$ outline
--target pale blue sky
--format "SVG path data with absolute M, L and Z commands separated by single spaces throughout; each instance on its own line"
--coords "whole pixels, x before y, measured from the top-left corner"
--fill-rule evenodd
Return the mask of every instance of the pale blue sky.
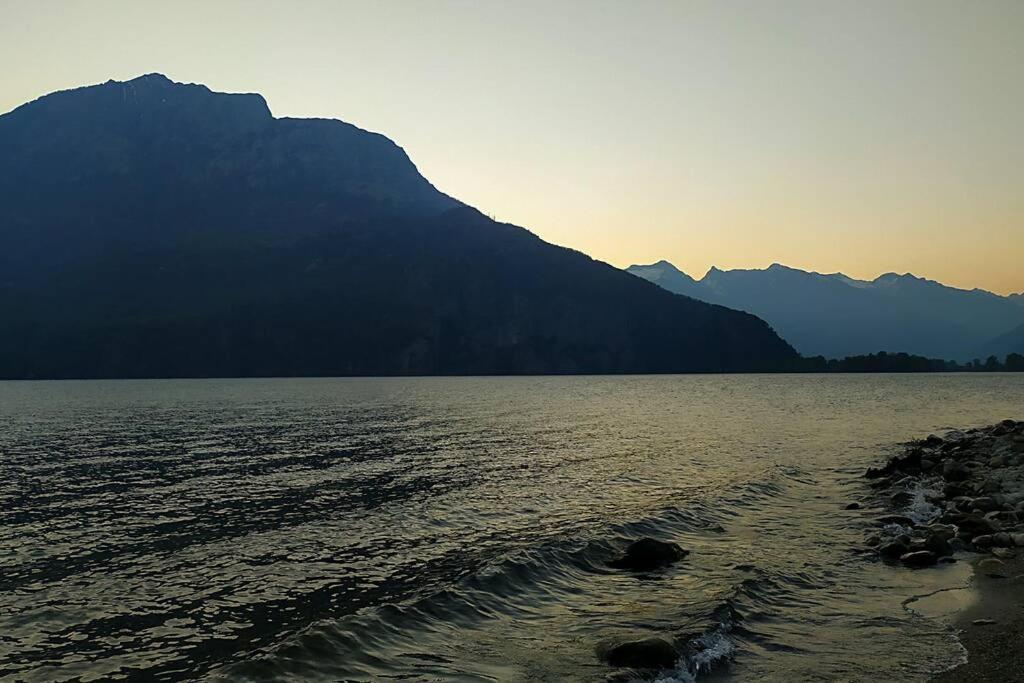
M 978 286 L 1004 293 L 1024 290 L 1024 10 L 1024 2 L 872 1 L 685 2 L 468 2 L 460 0 L 405 2 L 151 2 L 103 0 L 76 2 L 0 0 L 0 112 L 56 89 L 159 71 L 178 81 L 205 83 L 215 90 L 261 92 L 276 115 L 337 117 L 394 138 L 438 187 L 486 212 L 619 266 L 667 258 L 698 277 L 709 267 L 762 267 L 772 262 L 869 278 L 886 271 L 909 271 L 964 287 Z

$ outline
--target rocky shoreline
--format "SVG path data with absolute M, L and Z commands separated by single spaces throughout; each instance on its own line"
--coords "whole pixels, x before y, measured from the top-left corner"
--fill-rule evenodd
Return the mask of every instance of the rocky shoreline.
M 979 604 L 968 610 L 955 622 L 968 653 L 967 663 L 934 679 L 938 681 L 969 680 L 1006 680 L 1005 671 L 1021 666 L 1019 647 L 993 648 L 992 643 L 1016 643 L 1024 625 L 1024 481 L 1024 421 L 1005 420 L 997 424 L 965 431 L 955 430 L 910 443 L 882 467 L 869 469 L 865 474 L 871 488 L 870 505 L 892 511 L 876 519 L 865 543 L 885 563 L 917 570 L 970 558 L 975 567 L 974 589 L 980 593 Z M 859 508 L 859 502 L 847 507 Z

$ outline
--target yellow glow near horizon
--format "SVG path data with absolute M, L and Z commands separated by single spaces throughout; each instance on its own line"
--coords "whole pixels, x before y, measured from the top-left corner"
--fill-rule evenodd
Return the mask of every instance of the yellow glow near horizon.
M 395 139 L 436 187 L 502 220 L 526 226 L 544 238 L 620 266 L 666 259 L 698 278 L 709 268 L 762 267 L 772 263 L 869 279 L 888 271 L 913 273 L 957 286 L 1007 293 L 1024 291 L 1024 77 L 1024 3 L 1009 0 L 968 3 L 945 0 L 843 3 L 835 0 L 658 2 L 578 2 L 425 0 L 420 2 L 178 2 L 161 5 L 123 0 L 60 3 L 0 0 L 0 112 L 51 91 L 158 71 L 177 81 L 205 83 L 215 90 L 261 92 L 277 116 L 322 116 L 342 119 Z

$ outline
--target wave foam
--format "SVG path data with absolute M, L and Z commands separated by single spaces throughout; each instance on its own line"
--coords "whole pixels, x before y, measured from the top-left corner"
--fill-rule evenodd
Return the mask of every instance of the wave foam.
M 700 675 L 710 672 L 733 657 L 736 647 L 729 634 L 739 617 L 732 605 L 728 603 L 718 611 L 721 620 L 719 624 L 704 633 L 689 639 L 686 644 L 686 652 L 678 661 L 675 669 L 664 672 L 654 679 L 654 683 L 694 683 Z
M 923 482 L 916 482 L 907 490 L 911 495 L 911 499 L 907 507 L 907 516 L 918 524 L 927 524 L 939 517 L 943 510 L 931 501 L 940 494 L 935 490 L 930 488 Z

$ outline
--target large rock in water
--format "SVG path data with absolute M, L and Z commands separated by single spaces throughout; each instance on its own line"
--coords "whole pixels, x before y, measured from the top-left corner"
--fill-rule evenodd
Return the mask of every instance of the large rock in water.
M 640 640 L 625 642 L 599 649 L 599 657 L 611 666 L 641 669 L 665 669 L 672 668 L 676 663 L 680 655 L 676 648 L 666 640 L 659 638 L 649 638 Z
M 644 538 L 629 545 L 623 556 L 609 563 L 610 567 L 638 571 L 648 571 L 668 566 L 679 560 L 685 558 L 688 552 L 675 543 L 659 541 L 651 538 Z
M 0 116 L 0 378 L 484 374 L 736 371 L 789 369 L 800 361 L 793 349 L 755 316 L 682 297 L 577 252 L 549 244 L 522 228 L 496 222 L 434 188 L 393 141 L 340 121 L 275 118 L 261 96 L 226 94 L 154 75 L 51 94 Z

